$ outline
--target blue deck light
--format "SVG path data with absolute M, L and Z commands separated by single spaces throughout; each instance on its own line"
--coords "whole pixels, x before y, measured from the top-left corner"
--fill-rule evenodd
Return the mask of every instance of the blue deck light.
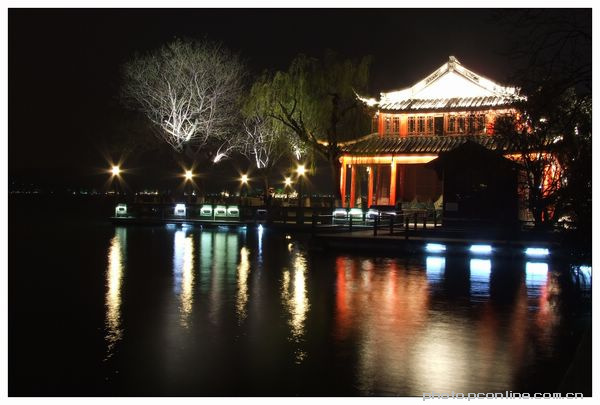
M 491 254 L 492 250 L 492 246 L 488 245 L 471 245 L 470 249 L 469 249 L 471 253 L 478 254 Z
M 446 246 L 442 244 L 432 243 L 428 243 L 425 247 L 426 251 L 434 253 L 437 253 L 446 251 Z
M 546 248 L 541 248 L 529 247 L 525 250 L 525 254 L 529 256 L 548 256 L 550 251 Z

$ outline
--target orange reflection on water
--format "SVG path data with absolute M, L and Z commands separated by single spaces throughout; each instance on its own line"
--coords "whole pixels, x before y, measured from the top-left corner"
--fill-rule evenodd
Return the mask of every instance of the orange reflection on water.
M 106 281 L 107 291 L 105 296 L 106 318 L 106 334 L 105 339 L 108 345 L 106 358 L 111 357 L 116 343 L 121 340 L 123 333 L 121 325 L 121 306 L 122 300 L 121 293 L 125 259 L 126 257 L 126 245 L 127 229 L 122 227 L 115 228 L 115 236 L 112 238 L 108 252 L 108 266 L 106 272 Z
M 349 257 L 338 257 L 336 261 L 336 315 L 334 336 L 342 342 L 351 336 L 359 339 L 359 379 L 362 390 L 368 392 L 375 388 L 374 384 L 386 386 L 396 386 L 408 373 L 407 361 L 411 355 L 412 347 L 427 320 L 429 302 L 427 277 L 424 271 L 412 271 L 392 260 L 382 265 L 375 266 L 371 259 L 361 260 Z

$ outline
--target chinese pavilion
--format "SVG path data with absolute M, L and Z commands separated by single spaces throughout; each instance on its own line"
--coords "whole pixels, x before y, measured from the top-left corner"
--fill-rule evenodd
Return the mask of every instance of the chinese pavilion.
M 519 97 L 517 88 L 500 85 L 466 68 L 455 57 L 450 56 L 448 61 L 428 76 L 411 87 L 403 90 L 381 93 L 379 100 L 360 98 L 363 102 L 378 109 L 373 118 L 373 133 L 351 143 L 346 143 L 343 147 L 340 184 L 341 194 L 349 206 L 394 205 L 400 202 L 429 202 L 438 201 L 443 191 L 442 181 L 428 162 L 438 157 L 440 153 L 449 151 L 469 141 L 474 142 L 490 150 L 508 152 L 505 146 L 494 137 L 494 122 L 497 115 L 511 113 L 511 104 Z M 360 196 L 365 194 L 367 198 L 366 202 Z

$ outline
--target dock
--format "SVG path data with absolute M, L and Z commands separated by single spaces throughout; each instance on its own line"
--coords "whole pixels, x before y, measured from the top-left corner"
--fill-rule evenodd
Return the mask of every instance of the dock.
M 544 252 L 552 252 L 552 257 L 559 257 L 561 253 L 561 245 L 558 235 L 551 233 L 539 233 L 527 229 L 511 227 L 495 227 L 488 223 L 466 224 L 449 223 L 444 225 L 434 217 L 412 215 L 403 217 L 381 216 L 369 221 L 365 214 L 355 217 L 348 215 L 341 221 L 329 210 L 320 207 L 315 209 L 307 208 L 268 212 L 264 207 L 252 210 L 247 207 L 229 206 L 214 206 L 205 204 L 201 207 L 182 206 L 182 211 L 168 211 L 166 206 L 159 210 L 144 210 L 152 215 L 133 215 L 121 203 L 110 220 L 117 225 L 170 225 L 206 228 L 262 228 L 280 232 L 311 234 L 310 247 L 316 250 L 337 249 L 399 255 L 430 254 L 473 254 L 474 250 L 481 250 L 475 254 L 506 256 L 523 256 L 528 248 Z M 236 215 L 216 217 L 214 213 L 220 207 L 227 215 L 231 212 Z M 212 216 L 202 216 L 203 210 L 207 210 Z M 137 209 L 140 214 L 145 211 Z

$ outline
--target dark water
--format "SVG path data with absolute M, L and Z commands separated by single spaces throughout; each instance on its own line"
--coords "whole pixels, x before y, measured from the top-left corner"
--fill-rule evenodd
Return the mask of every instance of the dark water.
M 506 262 L 498 259 L 431 256 L 407 258 L 372 257 L 368 255 L 312 251 L 306 241 L 292 236 L 253 229 L 205 230 L 170 226 L 154 227 L 117 227 L 101 222 L 64 220 L 48 223 L 37 221 L 11 223 L 9 241 L 9 395 L 388 395 L 421 396 L 422 392 L 557 391 L 563 384 L 582 336 L 590 308 L 565 304 L 563 288 L 552 261 Z

